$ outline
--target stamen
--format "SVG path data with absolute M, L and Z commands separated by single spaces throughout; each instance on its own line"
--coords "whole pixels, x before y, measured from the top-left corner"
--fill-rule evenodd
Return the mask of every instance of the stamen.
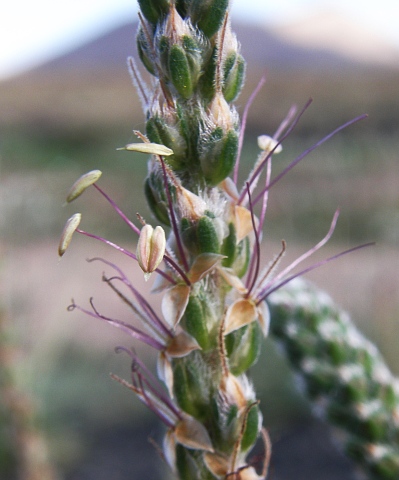
M 262 276 L 257 283 L 259 287 L 272 273 L 275 270 L 283 256 L 286 250 L 286 243 L 283 239 L 282 242 L 282 249 L 272 262 L 268 269 L 267 270 Z
M 58 248 L 58 254 L 61 258 L 65 253 L 71 242 L 73 235 L 78 229 L 78 227 L 81 221 L 81 213 L 77 213 L 70 217 L 67 221 L 62 232 Z
M 266 173 L 264 193 L 262 203 L 262 207 L 260 216 L 259 220 L 258 233 L 259 237 L 261 236 L 266 214 L 268 202 L 268 192 L 270 183 L 272 167 L 272 157 L 269 157 L 269 159 L 266 163 Z M 279 127 L 273 136 L 273 140 L 277 140 L 284 131 L 293 120 L 297 111 L 297 108 L 294 104 L 290 109 L 286 117 L 281 123 Z
M 255 199 L 253 204 L 256 204 L 262 197 L 266 189 L 269 189 L 275 184 L 293 168 L 305 157 L 314 150 L 320 146 L 335 135 L 344 129 L 361 120 L 367 118 L 368 114 L 363 114 L 347 122 L 336 129 L 322 139 L 306 150 L 293 161 L 270 183 L 268 187 L 261 191 Z M 288 132 L 283 136 L 283 140 L 287 136 Z
M 75 231 L 76 232 L 89 237 L 100 241 L 114 248 L 124 254 L 137 261 L 137 256 L 133 253 L 114 243 L 100 236 L 92 234 L 77 228 Z M 97 188 L 107 199 L 118 212 L 118 213 L 131 228 L 140 236 L 140 230 L 127 218 L 107 195 L 95 184 L 93 186 Z M 187 277 L 176 264 L 173 260 L 168 258 L 164 255 L 164 260 L 171 264 L 182 277 L 186 284 L 191 285 Z M 162 276 L 172 284 L 176 285 L 177 283 L 171 276 L 161 270 L 158 268 L 154 271 Z
M 297 107 L 296 105 L 292 105 L 287 114 L 287 115 L 281 123 L 273 136 L 273 139 L 277 140 L 280 136 L 293 120 L 295 116 L 297 111 Z
M 143 386 L 141 380 L 137 389 L 139 393 L 138 397 L 147 407 L 150 410 L 169 428 L 173 428 L 175 424 L 169 417 L 168 415 L 163 412 L 159 405 L 155 405 L 149 397 Z M 141 379 L 140 375 L 138 378 Z
M 144 312 L 141 310 L 131 301 L 113 284 L 113 280 L 117 280 L 124 281 L 119 277 L 114 277 L 108 278 L 103 274 L 102 280 L 114 291 L 125 304 L 129 306 L 129 307 L 146 326 L 151 330 L 152 334 L 162 341 L 166 340 L 165 339 L 164 332 L 160 330 L 157 324 L 152 324 L 146 316 Z
M 328 232 L 324 238 L 313 247 L 299 257 L 283 270 L 270 282 L 265 286 L 262 289 L 257 296 L 263 297 L 264 292 L 268 290 L 273 284 L 286 275 L 298 265 L 326 244 L 331 237 L 335 229 L 339 214 L 339 210 L 337 210 L 334 215 Z
M 127 217 L 111 198 L 96 184 L 92 184 L 106 199 L 108 201 L 118 214 L 133 231 L 139 235 L 140 233 L 140 229 L 130 220 Z
M 324 265 L 325 264 L 342 256 L 360 249 L 374 245 L 375 245 L 375 242 L 368 242 L 370 243 L 363 244 L 349 249 L 339 253 L 333 256 L 323 260 L 289 277 L 283 281 L 276 285 L 264 294 L 256 303 L 257 305 L 266 299 L 266 297 L 273 293 L 273 292 L 277 290 L 288 283 L 292 280 L 309 272 Z
M 243 112 L 240 131 L 239 138 L 238 149 L 236 161 L 234 169 L 233 179 L 235 184 L 237 184 L 238 178 L 239 165 L 241 157 L 242 150 L 245 132 L 248 114 L 251 106 L 257 95 L 265 83 L 266 79 L 266 75 L 263 75 L 258 84 L 250 96 L 246 104 Z
M 80 229 L 76 229 L 76 232 L 88 237 L 93 238 L 102 242 L 114 248 L 124 254 L 137 261 L 137 258 L 135 254 L 104 238 L 87 232 Z
M 174 409 L 174 405 L 170 401 L 169 397 L 165 397 L 162 393 L 162 390 L 155 388 L 141 372 L 139 367 L 137 367 L 134 372 L 138 379 L 141 391 L 147 406 L 167 425 L 171 428 L 175 426 L 177 421 L 176 418 L 181 420 L 180 412 Z
M 137 256 L 133 253 L 108 240 L 104 238 L 87 232 L 76 228 L 76 232 L 89 237 L 100 241 L 114 248 L 124 254 L 137 261 Z M 172 277 L 158 268 L 154 271 L 156 272 L 162 276 L 171 283 L 171 284 L 176 285 L 177 283 Z
M 173 338 L 173 334 L 166 327 L 149 304 L 136 288 L 135 288 L 124 274 L 122 270 L 114 264 L 104 259 L 99 257 L 95 257 L 87 260 L 88 262 L 99 261 L 109 266 L 115 270 L 119 273 L 120 277 L 114 277 L 114 279 L 117 279 L 123 282 L 131 291 L 134 295 L 138 302 L 141 308 L 145 311 L 149 318 L 153 320 L 154 324 L 158 325 L 161 331 L 171 338 Z
M 164 255 L 164 259 L 165 263 L 168 263 L 172 268 L 176 270 L 178 274 L 182 277 L 183 281 L 185 282 L 187 286 L 191 286 L 191 283 L 187 276 L 184 272 L 174 260 L 170 257 L 166 255 Z M 173 282 L 176 284 L 177 284 L 177 282 Z
M 261 213 L 260 215 L 258 229 L 258 234 L 260 238 L 261 234 L 263 228 L 268 202 L 268 188 L 270 183 L 272 167 L 272 157 L 270 157 L 266 167 L 265 190 L 263 197 Z
M 136 339 L 160 351 L 165 350 L 165 345 L 129 324 L 125 322 L 107 317 L 99 313 L 99 312 L 94 305 L 93 298 L 90 298 L 90 304 L 94 312 L 92 312 L 83 308 L 78 305 L 74 304 L 69 306 L 68 309 L 70 311 L 77 309 L 90 316 L 94 318 L 101 319 L 105 321 L 111 325 L 115 326 L 131 336 Z
M 260 244 L 258 232 L 256 227 L 251 196 L 250 190 L 249 183 L 247 183 L 247 191 L 249 200 L 249 204 L 251 216 L 252 225 L 255 237 L 255 252 L 251 259 L 251 262 L 249 272 L 246 283 L 246 286 L 248 290 L 244 298 L 249 298 L 252 290 L 255 284 L 257 277 L 259 273 L 260 263 Z
M 142 379 L 142 385 L 145 384 L 148 389 L 153 393 L 155 397 L 167 407 L 170 411 L 173 414 L 180 420 L 183 418 L 180 412 L 167 395 L 165 395 L 162 387 L 156 378 L 134 352 L 124 347 L 118 347 L 117 352 L 124 351 L 129 354 L 135 366 L 135 371 L 140 370 L 139 375 Z
M 255 219 L 252 203 L 251 194 L 248 182 L 247 186 L 249 205 L 249 209 L 251 213 L 252 228 L 254 232 L 255 238 L 255 254 L 251 257 L 251 261 L 247 278 L 246 285 L 248 291 L 245 295 L 245 298 L 248 298 L 251 294 L 251 292 L 255 285 L 256 279 L 259 274 L 260 260 L 260 244 L 259 240 L 258 229 L 256 228 Z
M 67 195 L 66 200 L 67 203 L 70 203 L 75 200 L 81 195 L 82 195 L 85 190 L 98 181 L 102 174 L 101 170 L 92 170 L 80 176 L 75 182 L 70 189 Z
M 252 175 L 253 176 L 247 181 L 251 185 L 260 174 L 262 170 L 266 163 L 273 154 L 282 143 L 290 134 L 298 123 L 300 119 L 312 102 L 313 100 L 310 98 L 303 108 L 299 113 L 290 126 L 286 132 L 276 144 L 266 157 L 262 163 L 260 163 L 258 167 Z M 243 189 L 237 204 L 241 204 L 244 199 L 246 191 Z M 263 192 L 255 199 L 254 204 L 256 204 Z
M 159 156 L 160 161 L 163 173 L 164 183 L 165 189 L 167 196 L 168 204 L 172 226 L 173 231 L 175 236 L 177 247 L 179 252 L 180 258 L 183 264 L 183 266 L 186 272 L 190 269 L 185 255 L 184 250 L 181 239 L 179 230 L 177 225 L 176 218 L 174 213 L 173 204 L 170 192 L 169 186 L 166 166 L 162 156 Z
M 112 282 L 116 280 L 120 281 L 126 285 L 123 278 L 115 276 L 110 278 L 106 278 L 103 274 L 103 280 L 121 297 L 123 301 L 127 303 L 146 326 L 151 330 L 152 334 L 156 336 L 163 341 L 165 340 L 165 333 L 167 336 L 166 327 L 155 313 L 155 319 L 151 312 L 146 305 L 142 303 L 142 299 L 138 294 L 135 299 L 138 301 L 140 308 L 139 308 L 131 302 L 120 292 L 112 283 Z M 131 291 L 135 294 L 134 290 Z

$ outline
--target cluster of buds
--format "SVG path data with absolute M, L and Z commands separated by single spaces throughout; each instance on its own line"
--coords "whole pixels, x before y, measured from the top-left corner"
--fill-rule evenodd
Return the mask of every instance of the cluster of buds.
M 150 154 L 145 189 L 146 198 L 158 225 L 154 228 L 138 214 L 141 230 L 97 184 L 102 173 L 96 170 L 83 175 L 72 187 L 67 197 L 68 202 L 74 201 L 89 187 L 95 188 L 110 204 L 138 238 L 136 253 L 99 236 L 80 229 L 81 215 L 76 213 L 67 223 L 60 242 L 59 254 L 64 255 L 74 233 L 86 235 L 111 246 L 139 264 L 146 280 L 154 273 L 153 292 L 163 293 L 161 313 L 157 312 L 118 266 L 100 258 L 92 259 L 104 263 L 114 274 L 102 278 L 141 322 L 142 328 L 135 327 L 128 322 L 99 312 L 91 299 L 89 309 L 72 303 L 70 307 L 114 326 L 154 349 L 158 353 L 157 380 L 133 351 L 122 348 L 132 358 L 132 382 L 119 381 L 128 386 L 163 422 L 167 428 L 163 447 L 165 459 L 181 480 L 233 479 L 238 480 L 257 480 L 266 478 L 270 455 L 270 441 L 262 423 L 262 413 L 246 371 L 258 360 L 263 339 L 269 334 L 270 316 L 267 301 L 270 295 L 296 277 L 330 260 L 324 261 L 299 271 L 296 267 L 327 242 L 333 232 L 338 216 L 337 212 L 325 237 L 290 265 L 277 273 L 277 268 L 286 248 L 285 242 L 268 265 L 262 267 L 260 247 L 270 188 L 310 152 L 339 131 L 362 118 L 357 118 L 338 128 L 297 157 L 286 169 L 272 180 L 271 171 L 273 155 L 281 152 L 281 143 L 290 134 L 309 104 L 298 113 L 293 107 L 273 136 L 262 135 L 258 140 L 259 154 L 254 166 L 240 189 L 237 182 L 240 156 L 248 108 L 263 84 L 262 80 L 245 107 L 242 125 L 232 104 L 239 94 L 244 80 L 245 66 L 236 37 L 231 30 L 227 0 L 139 0 L 141 12 L 137 41 L 139 55 L 144 66 L 152 76 L 151 89 L 144 83 L 134 59 L 129 59 L 131 74 L 142 100 L 146 121 L 146 133 L 135 132 L 141 142 L 126 145 L 125 150 Z M 263 461 L 257 463 L 248 458 L 253 447 L 262 439 L 264 447 Z
M 230 103 L 238 96 L 244 81 L 245 63 L 239 52 L 239 45 L 231 29 L 228 14 L 228 0 L 185 2 L 154 2 L 141 2 L 140 26 L 137 37 L 138 51 L 143 64 L 155 79 L 155 87 L 150 90 L 144 84 L 133 59 L 129 59 L 131 74 L 140 91 L 146 118 L 146 135 L 151 142 L 165 145 L 174 151 L 168 159 L 168 164 L 178 175 L 183 185 L 193 191 L 218 184 L 231 173 L 237 156 L 239 131 L 237 113 Z M 147 199 L 156 216 L 163 222 L 165 215 L 159 212 L 158 202 L 166 200 L 159 193 L 159 162 L 154 162 L 150 171 L 146 186 Z

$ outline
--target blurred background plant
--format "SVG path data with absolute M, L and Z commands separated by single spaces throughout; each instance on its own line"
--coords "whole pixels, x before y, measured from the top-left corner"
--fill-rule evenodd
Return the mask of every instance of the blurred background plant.
M 143 129 L 142 111 L 126 70 L 126 57 L 135 52 L 135 28 L 129 18 L 127 24 L 73 51 L 20 76 L 0 82 L 1 175 L 1 235 L 2 273 L 1 294 L 8 325 L 16 336 L 25 363 L 18 373 L 19 388 L 36 399 L 43 429 L 48 437 L 51 455 L 61 475 L 68 479 L 162 478 L 162 464 L 152 463 L 153 453 L 146 443 L 147 423 L 154 420 L 130 394 L 113 383 L 104 372 L 111 371 L 126 377 L 126 361 L 114 355 L 113 347 L 121 341 L 118 333 L 66 312 L 72 293 L 83 301 L 95 294 L 108 302 L 100 284 L 101 268 L 82 267 L 88 243 L 78 241 L 66 262 L 57 263 L 55 249 L 65 218 L 74 211 L 69 207 L 61 211 L 67 187 L 83 172 L 99 167 L 106 175 L 108 190 L 132 217 L 137 210 L 145 217 L 151 218 L 141 194 L 146 171 L 146 160 L 114 149 L 135 140 L 131 129 Z M 382 64 L 378 59 L 348 58 L 318 42 L 313 48 L 287 35 L 287 31 L 270 31 L 260 25 L 241 24 L 233 17 L 233 26 L 242 44 L 242 52 L 248 63 L 248 79 L 238 106 L 243 105 L 265 70 L 268 79 L 249 116 L 243 160 L 256 158 L 256 135 L 273 132 L 293 102 L 302 106 L 311 95 L 315 100 L 274 164 L 276 172 L 310 144 L 353 116 L 367 112 L 370 118 L 317 150 L 275 187 L 270 197 L 265 248 L 272 252 L 283 237 L 288 243 L 287 262 L 321 237 L 336 206 L 342 208 L 338 227 L 323 256 L 372 239 L 378 245 L 308 276 L 331 293 L 334 299 L 352 314 L 362 331 L 380 347 L 394 373 L 399 374 L 397 354 L 399 299 L 398 243 L 399 221 L 399 57 Z M 323 467 L 323 480 L 354 477 L 347 462 L 336 456 L 320 426 L 311 419 L 308 403 L 293 389 L 287 365 L 269 340 L 253 374 L 261 397 L 265 419 L 276 447 L 272 468 L 277 478 L 288 479 L 296 471 L 296 478 L 317 478 Z M 104 226 L 113 224 L 112 237 L 131 242 L 130 231 L 113 221 L 113 212 L 90 194 L 82 204 L 87 229 L 104 232 Z M 319 448 L 322 454 L 304 460 L 306 448 Z M 103 253 L 103 247 L 90 244 L 90 255 Z M 355 30 L 340 26 L 339 32 Z M 132 270 L 131 277 L 142 275 Z M 311 25 L 322 23 L 315 18 Z
M 22 380 L 25 360 L 23 357 L 19 343 L 19 338 L 3 310 L 0 310 L 0 477 L 9 480 L 56 480 L 57 476 L 50 460 L 47 445 L 47 440 L 43 434 L 41 426 L 40 415 L 33 398 L 26 394 Z

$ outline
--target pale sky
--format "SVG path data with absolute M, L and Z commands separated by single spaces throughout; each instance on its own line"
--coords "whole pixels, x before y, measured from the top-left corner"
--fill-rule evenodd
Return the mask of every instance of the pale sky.
M 19 72 L 75 47 L 103 32 L 124 23 L 133 22 L 137 10 L 135 0 L 69 0 L 65 2 L 50 0 L 2 0 L 0 8 L 0 79 Z M 232 0 L 232 15 L 241 19 L 254 20 L 266 24 L 273 25 L 290 22 L 311 15 L 315 10 L 329 9 L 345 15 L 350 19 L 367 28 L 399 48 L 399 0 L 333 0 Z

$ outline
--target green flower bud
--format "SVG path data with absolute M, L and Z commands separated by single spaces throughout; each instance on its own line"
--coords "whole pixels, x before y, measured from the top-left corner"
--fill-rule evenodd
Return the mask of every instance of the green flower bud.
M 166 198 L 165 196 L 160 194 L 159 192 L 163 192 L 154 184 L 154 175 L 150 174 L 145 181 L 144 186 L 144 191 L 146 198 L 148 204 L 151 210 L 154 215 L 159 221 L 165 225 L 170 226 L 170 222 Z
M 186 100 L 192 96 L 198 82 L 198 79 L 203 67 L 202 57 L 207 51 L 202 35 L 193 29 L 191 23 L 183 20 L 175 8 L 173 7 L 166 21 L 163 25 L 157 44 L 160 62 L 166 78 L 174 87 L 179 95 Z
M 189 251 L 194 255 L 198 255 L 202 253 L 220 253 L 220 243 L 215 224 L 213 219 L 206 215 L 202 215 L 197 221 L 191 221 L 187 218 L 182 218 L 181 223 L 181 233 L 184 244 Z
M 148 43 L 148 39 L 147 39 L 142 27 L 140 26 L 137 34 L 136 41 L 138 54 L 140 59 L 142 63 L 148 71 L 148 72 L 154 76 L 157 76 L 157 71 L 154 63 L 153 54 L 151 50 L 151 46 Z
M 162 144 L 171 149 L 174 153 L 165 159 L 170 167 L 173 169 L 178 169 L 182 168 L 183 163 L 186 159 L 186 144 L 177 127 L 168 125 L 164 119 L 158 116 L 154 116 L 149 119 L 146 124 L 146 132 L 148 139 L 152 142 Z
M 193 224 L 189 219 L 185 217 L 181 219 L 180 225 L 180 229 L 183 242 L 186 248 L 194 255 L 198 255 L 197 240 L 196 228 Z
M 194 352 L 188 356 L 183 358 L 178 358 L 174 360 L 173 370 L 174 380 L 174 393 L 179 406 L 187 413 L 198 419 L 205 418 L 208 405 L 204 390 L 205 385 L 203 384 L 199 362 L 202 362 Z
M 172 45 L 169 51 L 168 68 L 171 82 L 178 92 L 185 100 L 192 96 L 194 87 L 191 72 L 190 65 L 184 48 L 178 45 Z
M 201 347 L 203 351 L 207 351 L 210 346 L 210 340 L 209 333 L 207 328 L 206 319 L 207 318 L 203 302 L 196 296 L 191 295 L 189 299 L 183 318 L 184 323 L 188 333 L 195 338 L 198 343 Z
M 176 112 L 178 120 L 178 124 L 181 136 L 185 139 L 186 144 L 196 145 L 197 133 L 198 129 L 197 127 L 193 128 L 190 121 L 194 120 L 190 116 L 189 111 L 181 105 L 177 103 L 176 108 Z M 190 154 L 195 156 L 195 152 L 190 152 Z
M 138 0 L 139 6 L 141 11 L 143 15 L 151 24 L 155 25 L 161 21 L 166 15 L 169 11 L 170 5 L 168 0 Z
M 157 46 L 156 46 L 160 64 L 164 75 L 169 79 L 169 71 L 168 64 L 169 58 L 170 42 L 170 38 L 165 35 L 160 35 L 157 39 Z
M 238 408 L 236 404 L 232 404 L 229 409 L 227 416 L 226 423 L 229 427 L 237 417 L 238 415 Z
M 236 246 L 236 239 L 237 241 L 236 231 L 235 227 L 233 223 L 229 223 L 228 227 L 229 229 L 229 233 L 223 242 L 221 250 L 222 255 L 224 255 L 228 258 L 223 259 L 222 264 L 223 267 L 231 267 L 235 260 L 237 251 Z
M 201 253 L 219 253 L 220 249 L 218 236 L 215 227 L 214 223 L 211 218 L 205 215 L 198 220 L 197 227 L 197 235 L 199 251 Z
M 250 242 L 247 236 L 242 241 L 238 243 L 236 250 L 236 257 L 232 266 L 233 270 L 238 277 L 241 278 L 244 276 L 247 271 L 249 263 L 251 251 L 250 253 Z
M 190 35 L 184 35 L 181 39 L 182 45 L 187 55 L 187 59 L 190 67 L 191 75 L 194 84 L 196 84 L 203 67 L 203 56 L 205 56 L 207 52 L 207 45 L 203 40 L 202 42 L 202 37 L 198 36 L 195 38 Z
M 205 179 L 209 185 L 216 185 L 226 178 L 231 172 L 234 166 L 238 150 L 238 136 L 236 131 L 232 129 L 225 134 L 222 127 L 216 127 L 211 134 L 211 135 L 204 140 L 202 146 L 202 154 L 200 158 L 201 166 Z
M 224 62 L 223 69 L 224 78 L 222 91 L 225 98 L 227 102 L 231 102 L 235 100 L 238 96 L 243 86 L 245 78 L 245 74 L 246 66 L 245 62 L 243 58 L 240 54 L 233 52 L 226 58 Z
M 229 5 L 229 0 L 210 0 L 206 1 L 200 0 L 193 0 L 191 8 L 192 16 L 192 20 L 204 34 L 206 37 L 211 38 L 220 28 L 222 24 Z
M 246 425 L 244 433 L 241 442 L 241 450 L 245 451 L 252 447 L 256 441 L 259 434 L 261 419 L 261 414 L 258 405 L 254 405 L 248 412 L 246 421 Z
M 201 96 L 206 103 L 208 103 L 214 98 L 216 91 L 215 84 L 216 72 L 216 68 L 218 57 L 218 51 L 215 45 L 206 62 L 204 62 L 203 69 L 201 76 L 199 80 L 199 87 L 201 92 Z
M 263 335 L 258 322 L 252 322 L 252 323 L 234 331 L 225 337 L 225 342 L 227 353 L 229 360 L 230 371 L 236 376 L 237 376 L 243 373 L 256 363 L 259 357 L 262 345 Z

